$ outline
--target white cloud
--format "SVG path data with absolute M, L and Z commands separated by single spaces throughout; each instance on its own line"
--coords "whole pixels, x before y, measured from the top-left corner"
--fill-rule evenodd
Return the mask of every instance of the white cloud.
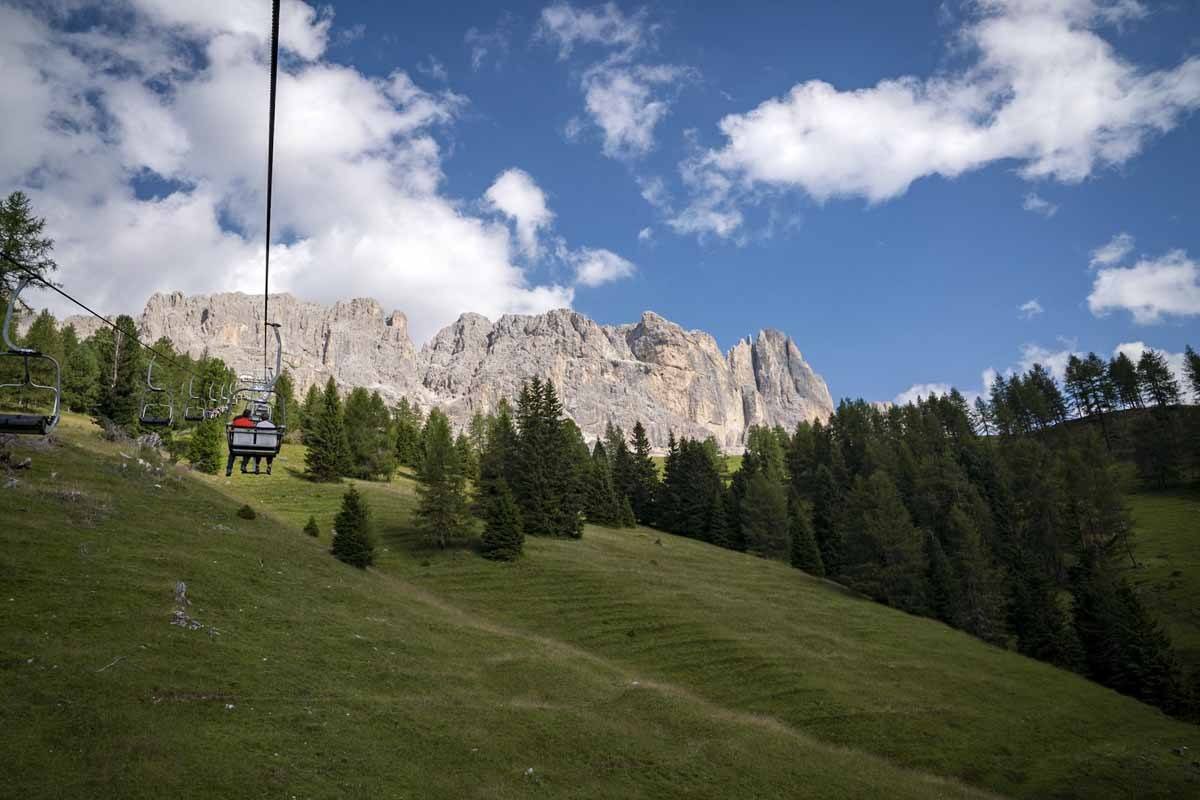
M 1165 358 L 1169 367 L 1182 388 L 1188 386 L 1185 368 L 1185 353 L 1174 353 L 1158 348 L 1153 348 L 1140 341 L 1119 343 L 1114 349 L 1112 354 L 1113 358 L 1123 353 L 1136 364 L 1146 350 L 1152 350 Z
M 575 269 L 577 283 L 589 287 L 594 287 L 632 276 L 636 269 L 634 264 L 616 254 L 604 249 L 583 248 L 568 255 L 567 260 Z
M 1166 316 L 1189 317 L 1200 316 L 1200 267 L 1182 250 L 1174 250 L 1156 259 L 1142 259 L 1129 268 L 1113 267 L 1099 269 L 1088 299 L 1088 307 L 1094 315 L 1101 316 L 1113 310 L 1128 310 L 1137 324 L 1152 324 L 1162 321 Z
M 535 259 L 539 256 L 539 232 L 548 227 L 555 216 L 548 208 L 545 194 L 528 173 L 512 167 L 499 175 L 486 192 L 485 199 L 490 207 L 502 213 L 514 221 L 522 250 L 529 257 Z
M 650 227 L 643 227 L 639 232 L 637 237 L 640 242 L 647 243 L 653 241 L 654 237 L 654 230 Z
M 430 53 L 426 59 L 417 65 L 417 70 L 435 80 L 443 82 L 447 82 L 449 78 L 448 72 L 444 64 Z
M 470 49 L 472 68 L 477 71 L 482 68 L 490 57 L 498 68 L 502 65 L 510 50 L 512 30 L 514 19 L 512 15 L 506 12 L 500 18 L 495 28 L 489 31 L 483 31 L 475 27 L 469 28 L 463 39 Z
M 560 59 L 567 59 L 576 44 L 590 44 L 630 52 L 642 46 L 649 32 L 645 26 L 645 11 L 640 11 L 628 17 L 612 2 L 590 8 L 577 8 L 566 2 L 560 2 L 543 9 L 536 35 L 558 44 Z
M 1134 244 L 1134 239 L 1130 234 L 1122 232 L 1116 235 L 1107 243 L 1092 251 L 1089 266 L 1093 268 L 1100 266 L 1110 266 L 1118 263 L 1122 260 L 1132 251 Z
M 1040 314 L 1044 313 L 1044 309 L 1036 298 L 1034 298 L 1024 303 L 1018 307 L 1019 316 L 1023 319 L 1030 319 Z
M 916 402 L 923 399 L 928 399 L 933 396 L 944 396 L 949 394 L 952 389 L 950 385 L 942 383 L 926 383 L 924 384 L 915 384 L 895 397 L 892 402 L 896 405 L 904 405 Z
M 72 291 L 103 310 L 134 312 L 152 291 L 261 291 L 267 85 L 265 36 L 269 21 L 257 5 L 226 0 L 199 4 L 138 0 L 131 13 L 93 6 L 101 22 L 84 34 L 63 31 L 46 7 L 33 12 L 0 5 L 0 62 L 6 64 L 0 99 L 6 129 L 0 139 L 0 185 L 26 189 L 56 242 L 61 281 Z M 272 247 L 272 289 L 323 301 L 367 295 L 408 313 L 414 338 L 424 339 L 467 309 L 491 316 L 571 305 L 574 290 L 568 286 L 532 283 L 515 259 L 518 247 L 505 225 L 468 212 L 466 203 L 444 194 L 440 137 L 467 103 L 453 92 L 427 92 L 402 71 L 381 79 L 323 60 L 331 17 L 295 0 L 288 0 L 282 22 L 283 45 L 291 52 L 279 73 L 274 232 L 288 242 Z
M 1022 207 L 1024 210 L 1040 214 L 1048 218 L 1053 217 L 1059 209 L 1059 206 L 1046 200 L 1035 192 L 1029 192 L 1024 196 Z
M 1022 177 L 1076 183 L 1106 166 L 1123 164 L 1140 152 L 1149 138 L 1174 128 L 1184 114 L 1200 106 L 1200 58 L 1193 57 L 1170 69 L 1147 70 L 1122 58 L 1098 32 L 1103 26 L 1138 17 L 1145 8 L 1127 0 L 981 0 L 954 39 L 975 61 L 958 72 L 926 78 L 904 77 L 883 80 L 872 87 L 843 91 L 822 80 L 807 81 L 745 113 L 726 116 L 719 124 L 725 144 L 704 154 L 701 167 L 732 179 L 720 192 L 702 185 L 695 202 L 710 211 L 727 212 L 751 193 L 767 188 L 800 189 L 819 201 L 856 195 L 876 204 L 903 194 L 914 181 L 936 174 L 948 179 L 1003 160 L 1014 160 Z
M 647 22 L 645 10 L 626 16 L 613 2 L 589 8 L 576 7 L 564 1 L 543 9 L 535 37 L 557 45 L 560 59 L 567 59 L 579 44 L 593 45 L 606 52 L 605 56 L 585 69 L 580 80 L 589 117 L 601 132 L 603 153 L 614 159 L 634 159 L 642 157 L 654 148 L 654 130 L 669 112 L 673 93 L 697 75 L 694 69 L 678 65 L 638 63 L 638 57 L 654 40 L 654 28 Z M 565 131 L 568 139 L 575 140 L 582 132 L 582 122 L 573 117 Z

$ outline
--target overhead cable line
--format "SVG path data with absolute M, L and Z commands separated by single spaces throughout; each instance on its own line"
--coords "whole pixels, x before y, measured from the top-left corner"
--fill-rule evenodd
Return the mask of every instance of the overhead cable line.
M 270 325 L 269 312 L 269 277 L 271 230 L 274 140 L 276 109 L 276 92 L 278 64 L 280 0 L 273 0 L 272 17 L 269 110 L 266 210 L 264 288 L 264 326 L 263 331 L 264 345 L 263 349 L 264 377 L 268 372 L 268 344 L 267 329 Z
M 181 364 L 176 360 L 154 347 L 143 342 L 134 335 L 121 328 L 115 323 L 66 292 L 58 286 L 42 277 L 38 272 L 6 253 L 0 250 L 0 257 L 41 285 L 52 290 L 84 310 L 111 328 L 119 334 L 133 341 L 153 354 L 158 358 L 174 366 L 189 375 L 205 380 L 204 376 L 196 373 Z

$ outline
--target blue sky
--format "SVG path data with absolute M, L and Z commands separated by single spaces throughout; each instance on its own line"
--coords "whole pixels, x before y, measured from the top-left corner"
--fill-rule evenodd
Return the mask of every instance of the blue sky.
M 285 75 L 280 91 L 280 286 L 319 301 L 366 293 L 409 313 L 418 340 L 463 311 L 532 311 L 567 303 L 603 323 L 632 322 L 645 308 L 714 335 L 723 349 L 766 326 L 788 331 L 837 396 L 891 399 L 916 385 L 981 388 L 984 370 L 1007 370 L 1041 360 L 1060 366 L 1071 351 L 1159 348 L 1176 358 L 1186 342 L 1200 346 L 1200 230 L 1196 189 L 1200 182 L 1200 6 L 1096 0 L 991 0 L 969 3 L 857 3 L 629 4 L 442 4 L 339 2 L 317 11 L 294 0 L 284 4 Z M 71 134 L 38 150 L 0 146 L 0 173 L 7 184 L 26 185 L 51 217 L 67 284 L 82 280 L 113 309 L 156 290 L 214 291 L 258 286 L 261 144 L 263 22 L 252 3 L 182 11 L 168 0 L 133 0 L 119 9 L 56 14 L 13 3 L 0 51 L 24 60 L 47 94 L 0 93 L 0 107 L 37 130 L 40 111 L 75 108 Z M 94 84 L 86 100 L 62 88 L 82 69 Z

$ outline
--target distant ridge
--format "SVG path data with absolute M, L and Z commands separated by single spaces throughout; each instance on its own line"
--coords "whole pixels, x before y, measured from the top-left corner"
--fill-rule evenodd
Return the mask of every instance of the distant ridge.
M 665 447 L 669 434 L 702 438 L 713 435 L 724 449 L 739 449 L 750 425 L 780 425 L 790 430 L 799 421 L 828 417 L 834 408 L 826 382 L 808 365 L 792 338 L 776 330 L 763 330 L 723 353 L 710 334 L 685 329 L 648 310 L 637 323 L 605 327 L 575 311 L 561 309 L 535 315 L 505 315 L 494 322 L 478 314 L 465 313 L 417 351 L 409 337 L 407 318 L 399 310 L 387 315 L 374 299 L 356 298 L 325 306 L 280 293 L 271 297 L 273 317 L 283 324 L 284 361 L 302 392 L 332 376 L 343 387 L 360 386 L 378 390 L 391 402 L 405 395 L 425 406 L 439 405 L 461 426 L 477 411 L 490 412 L 502 397 L 515 398 L 522 381 L 537 375 L 551 378 L 559 388 L 565 411 L 591 440 L 602 434 L 609 420 L 628 431 L 641 419 L 654 446 Z M 199 357 L 205 350 L 238 368 L 248 369 L 260 363 L 262 350 L 262 304 L 256 296 L 234 293 L 187 296 L 178 292 L 151 296 L 140 319 L 140 331 L 150 340 L 166 335 L 178 349 Z

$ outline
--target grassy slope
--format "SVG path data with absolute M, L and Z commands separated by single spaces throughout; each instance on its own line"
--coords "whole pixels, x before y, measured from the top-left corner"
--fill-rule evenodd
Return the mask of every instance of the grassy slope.
M 1194 669 L 1200 669 L 1200 487 L 1166 492 L 1139 492 L 1129 496 L 1136 529 L 1135 542 L 1139 568 L 1130 571 L 1130 577 L 1139 587 L 1141 595 L 1158 618 L 1163 622 L 1178 650 L 1182 660 Z
M 313 512 L 326 533 L 342 488 L 311 485 L 290 474 L 299 452 L 290 449 L 273 478 L 203 479 L 172 473 L 153 481 L 118 470 L 116 450 L 72 421 L 62 435 L 69 445 L 41 455 L 17 488 L 0 490 L 0 761 L 12 796 L 194 796 L 603 797 L 785 797 L 805 791 L 824 796 L 962 796 L 971 792 L 930 772 L 1018 795 L 1181 796 L 1200 790 L 1200 772 L 1170 749 L 1200 746 L 1198 730 L 1072 676 L 994 649 L 937 625 L 864 602 L 793 570 L 664 535 L 589 528 L 582 542 L 530 541 L 528 558 L 513 566 L 489 564 L 465 552 L 430 553 L 417 548 L 406 519 L 414 501 L 410 482 L 366 486 L 386 549 L 377 569 L 362 573 L 340 566 L 297 529 Z M 177 579 L 189 581 L 193 617 L 220 630 L 218 637 L 171 626 L 172 586 Z M 272 513 L 251 523 L 232 514 L 245 499 Z M 55 486 L 83 490 L 75 500 L 55 492 Z

